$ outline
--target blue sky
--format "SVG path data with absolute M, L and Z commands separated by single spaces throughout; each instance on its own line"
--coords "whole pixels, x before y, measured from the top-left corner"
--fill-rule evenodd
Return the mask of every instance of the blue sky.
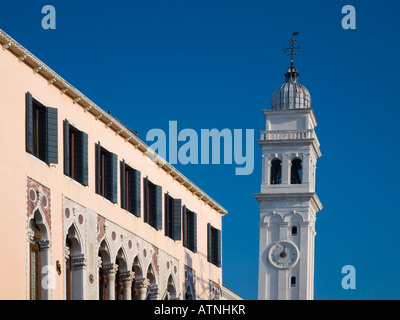
M 265 129 L 265 119 L 262 110 L 268 108 L 272 92 L 283 83 L 285 71 L 291 62 L 281 49 L 295 30 L 300 33 L 298 39 L 304 49 L 294 62 L 300 73 L 299 82 L 308 88 L 318 123 L 317 132 L 323 155 L 317 163 L 317 193 L 324 207 L 317 217 L 315 259 L 315 299 L 400 299 L 399 242 L 400 211 L 398 206 L 400 173 L 398 161 L 400 154 L 398 123 L 400 112 L 398 83 L 400 46 L 397 37 L 400 31 L 399 1 L 284 1 L 174 1 L 72 1 L 48 0 L 4 3 L 0 12 L 0 28 L 6 32 L 102 108 L 108 110 L 145 140 L 147 132 L 155 127 L 168 131 L 168 121 L 178 121 L 178 129 L 191 128 L 198 132 L 202 129 L 254 129 L 257 140 L 259 131 Z M 246 299 L 257 299 L 259 208 L 253 194 L 259 192 L 261 179 L 261 150 L 254 140 L 255 171 L 249 176 L 235 176 L 235 165 L 176 165 L 178 169 L 230 212 L 223 219 L 223 283 Z M 342 6 L 352 4 L 356 10 L 356 30 L 344 30 L 341 26 Z M 41 8 L 49 3 L 56 8 L 56 30 L 43 30 Z M 343 265 L 353 265 L 356 270 L 356 290 L 344 290 L 341 286 Z

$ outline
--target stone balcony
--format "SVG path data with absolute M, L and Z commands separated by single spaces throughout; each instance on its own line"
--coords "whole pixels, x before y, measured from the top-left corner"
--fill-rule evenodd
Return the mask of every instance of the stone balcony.
M 312 139 L 316 139 L 316 136 L 314 130 L 310 129 L 311 130 L 295 131 L 291 131 L 287 130 L 283 131 L 282 130 L 270 131 L 261 131 L 260 134 L 260 139 L 261 141 L 268 140 L 293 140 Z

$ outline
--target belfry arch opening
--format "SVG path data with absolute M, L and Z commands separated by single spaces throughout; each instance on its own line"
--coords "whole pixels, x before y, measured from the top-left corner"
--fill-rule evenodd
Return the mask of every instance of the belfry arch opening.
M 277 184 L 281 184 L 282 180 L 282 171 L 281 160 L 277 159 L 275 159 L 271 161 L 271 173 L 270 184 L 272 185 Z
M 292 160 L 291 165 L 291 184 L 301 184 L 302 182 L 302 161 L 298 158 L 296 158 Z

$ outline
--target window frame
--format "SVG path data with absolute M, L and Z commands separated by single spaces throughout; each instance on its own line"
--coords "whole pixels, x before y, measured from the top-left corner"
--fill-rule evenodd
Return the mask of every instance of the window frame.
M 58 109 L 46 106 L 37 99 L 33 97 L 31 93 L 27 92 L 26 95 L 26 112 L 25 116 L 26 124 L 25 133 L 26 151 L 35 157 L 46 163 L 47 165 L 54 164 L 58 164 Z
M 222 267 L 222 230 L 217 228 L 216 228 L 209 223 L 208 222 L 207 239 L 208 243 L 207 244 L 208 248 L 207 255 L 207 260 L 211 263 L 218 267 Z
M 105 148 L 99 143 L 95 144 L 96 148 L 96 193 L 106 199 L 114 203 L 118 203 L 118 156 Z

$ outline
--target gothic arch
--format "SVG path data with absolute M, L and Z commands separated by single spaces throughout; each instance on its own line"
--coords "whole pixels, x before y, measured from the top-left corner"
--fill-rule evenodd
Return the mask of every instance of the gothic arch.
M 194 291 L 191 284 L 189 283 L 188 283 L 185 290 L 185 294 L 184 299 L 187 300 L 196 300 L 195 296 Z
M 41 240 L 49 240 L 50 238 L 49 233 L 50 235 L 50 229 L 49 225 L 48 225 L 41 208 L 37 207 L 34 211 L 33 213 L 28 220 L 28 228 L 32 227 L 31 226 L 32 221 L 34 221 L 39 228 L 41 236 Z
M 110 247 L 106 238 L 104 238 L 101 242 L 99 246 L 99 256 L 100 256 L 102 260 L 102 264 L 109 263 L 111 263 L 111 252 Z
M 135 273 L 135 277 L 136 279 L 140 279 L 143 278 L 143 269 L 142 265 L 143 265 L 139 256 L 138 254 L 133 260 L 132 264 L 132 268 Z
M 115 261 L 115 265 L 117 266 L 115 274 L 115 300 L 124 300 L 126 296 L 125 292 L 125 288 L 127 281 L 124 281 L 124 274 L 126 274 L 128 265 L 127 261 L 126 254 L 122 246 L 121 246 L 116 255 Z M 131 291 L 131 287 L 129 287 L 129 291 Z M 110 288 L 111 291 L 114 288 Z
M 152 264 L 151 262 L 148 266 L 146 274 L 146 278 L 149 280 L 150 284 L 150 285 L 154 285 L 158 283 L 156 274 Z
M 173 277 L 171 273 L 168 278 L 166 286 L 166 290 L 168 295 L 168 299 L 171 300 L 176 300 L 177 298 L 177 294 L 176 285 Z
M 71 256 L 75 256 L 80 254 L 84 254 L 83 250 L 84 248 L 82 237 L 75 223 L 72 223 L 67 232 L 66 237 L 71 241 L 72 245 L 72 251 L 70 252 Z
M 84 247 L 81 236 L 79 231 L 74 223 L 72 223 L 65 237 L 65 275 L 65 289 L 66 299 L 70 300 L 84 300 L 84 284 L 86 260 L 83 250 Z
M 51 274 L 47 273 L 53 271 L 45 268 L 50 265 L 51 256 L 50 258 L 51 248 L 50 229 L 40 207 L 37 207 L 28 218 L 27 245 L 27 289 L 28 299 L 35 300 L 46 300 L 50 299 L 50 296 L 52 284 L 52 279 Z M 43 273 L 46 277 L 47 281 L 43 286 L 42 279 Z
M 109 300 L 109 291 L 115 289 L 109 287 L 107 276 L 107 271 L 105 267 L 106 266 L 111 264 L 110 248 L 105 237 L 101 242 L 99 246 L 98 253 L 98 290 L 98 296 L 99 300 Z
M 123 246 L 121 246 L 117 253 L 116 257 L 116 261 L 118 261 L 119 269 L 118 271 L 128 271 L 128 264 L 126 251 L 125 251 Z

